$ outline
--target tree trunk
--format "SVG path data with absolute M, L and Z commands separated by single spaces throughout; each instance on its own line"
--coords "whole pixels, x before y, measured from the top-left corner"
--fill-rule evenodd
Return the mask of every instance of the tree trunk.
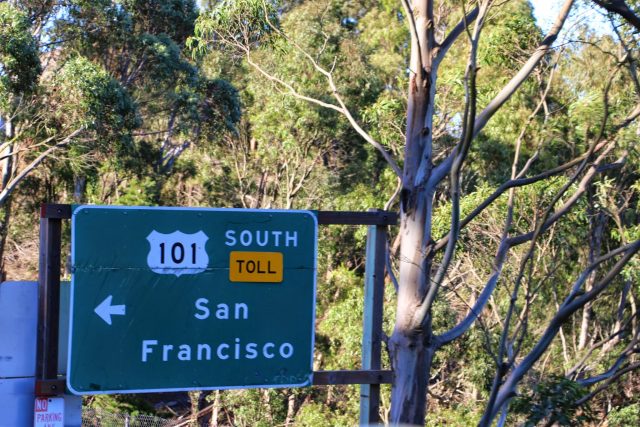
M 639 331 L 638 332 L 637 311 L 637 306 L 636 299 L 634 293 L 633 288 L 632 288 L 629 294 L 630 303 L 631 307 L 631 313 L 632 323 L 631 321 L 632 329 L 632 336 L 634 336 L 638 335 Z
M 4 257 L 4 251 L 8 232 L 11 210 L 11 197 L 9 196 L 1 207 L 0 218 L 0 279 L 4 281 L 6 276 Z M 14 174 L 14 159 L 13 152 L 15 147 L 13 143 L 9 143 L 2 153 L 3 160 L 0 162 L 2 170 L 2 191 L 6 188 Z M 5 141 L 10 142 L 14 137 L 14 132 L 12 120 L 8 117 L 0 122 L 4 126 L 4 131 L 1 135 L 0 143 Z
M 620 297 L 617 311 L 616 316 L 616 321 L 614 325 L 611 330 L 611 334 L 616 334 L 613 339 L 612 339 L 603 346 L 603 353 L 607 353 L 617 345 L 622 339 L 621 334 L 616 332 L 621 330 L 623 326 L 624 317 L 625 309 L 632 284 L 632 280 L 626 280 L 622 291 Z
M 74 186 L 73 199 L 76 204 L 80 204 L 84 201 L 84 197 L 86 190 L 86 176 L 74 176 Z
M 426 345 L 427 340 L 423 331 L 407 335 L 400 331 L 396 330 L 390 339 L 389 344 L 392 356 L 392 364 L 394 368 L 394 376 L 391 395 L 391 411 L 390 418 L 392 423 L 424 425 L 426 410 L 429 373 L 434 354 L 434 348 Z
M 188 394 L 190 400 L 191 410 L 190 420 L 189 425 L 192 427 L 198 427 L 199 425 L 198 420 L 199 412 L 201 408 L 201 399 L 203 392 L 201 391 L 189 391 Z
M 10 181 L 13 174 L 13 157 L 12 153 L 14 149 L 14 144 L 10 142 L 13 137 L 13 124 L 10 118 L 5 118 L 2 124 L 4 128 L 3 139 L 0 143 L 4 141 L 9 142 L 5 148 L 2 153 L 2 159 L 1 163 L 2 171 L 2 189 L 6 188 L 6 187 Z
M 586 348 L 588 336 L 589 328 L 591 321 L 591 315 L 592 311 L 591 308 L 591 304 L 587 304 L 584 308 L 582 314 L 578 344 L 578 350 L 582 350 Z M 594 280 L 589 280 L 585 288 L 585 292 L 591 290 L 591 285 Z
M 399 423 L 424 425 L 427 402 L 428 379 L 435 348 L 430 346 L 433 336 L 430 326 L 429 312 L 422 318 L 416 315 L 427 295 L 431 272 L 431 256 L 427 249 L 431 242 L 431 221 L 433 197 L 433 189 L 428 189 L 428 182 L 432 169 L 432 132 L 436 79 L 436 72 L 433 68 L 432 56 L 435 45 L 433 30 L 433 1 L 424 0 L 414 4 L 413 16 L 410 67 L 411 72 L 408 91 L 407 118 L 402 187 L 400 195 L 400 236 L 401 240 L 397 308 L 394 331 L 389 341 L 391 363 L 394 374 L 391 399 L 391 423 Z
M 221 405 L 220 390 L 216 390 L 212 393 L 214 393 L 214 399 L 211 416 L 210 421 L 210 426 L 213 427 L 219 427 L 218 419 L 219 417 L 219 413 Z
M 401 208 L 401 224 L 400 233 L 402 237 L 401 250 L 400 278 L 396 319 L 394 332 L 389 341 L 389 347 L 394 375 L 391 399 L 391 423 L 398 423 L 423 425 L 425 420 L 428 381 L 431 364 L 435 351 L 429 317 L 423 322 L 416 324 L 416 311 L 425 297 L 430 275 L 431 257 L 425 254 L 425 243 L 430 240 L 431 197 L 415 187 L 411 192 L 416 196 L 407 196 Z M 414 182 L 412 178 L 404 182 Z
M 4 255 L 4 250 L 5 250 L 12 210 L 12 199 L 11 197 L 1 206 L 0 219 L 0 281 L 6 281 L 6 267 Z
M 294 393 L 290 393 L 288 397 L 287 408 L 287 413 L 284 426 L 289 426 L 293 425 L 294 420 L 295 416 L 296 402 L 295 394 Z
M 588 261 L 591 264 L 600 255 L 604 230 L 607 219 L 606 215 L 601 211 L 596 213 L 594 207 L 595 203 L 592 191 L 588 192 L 589 202 L 589 208 L 591 220 L 590 226 L 591 230 L 590 243 Z M 591 323 L 592 311 L 591 303 L 587 303 L 583 309 L 578 345 L 578 350 L 582 350 L 586 348 L 589 335 L 589 328 Z M 589 278 L 585 285 L 585 292 L 590 291 L 596 279 L 595 271 Z

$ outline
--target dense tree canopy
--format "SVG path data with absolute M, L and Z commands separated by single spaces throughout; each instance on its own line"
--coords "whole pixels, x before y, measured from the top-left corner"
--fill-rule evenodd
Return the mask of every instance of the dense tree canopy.
M 35 0 L 0 2 L 0 111 L 3 126 L 0 252 L 5 275 L 14 279 L 34 278 L 38 255 L 32 214 L 40 202 L 343 210 L 389 209 L 400 213 L 400 226 L 390 228 L 385 296 L 385 368 L 394 370 L 394 385 L 382 389 L 381 421 L 434 425 L 593 425 L 606 418 L 610 425 L 637 425 L 640 421 L 638 385 L 640 250 L 638 120 L 640 108 L 638 1 L 565 1 L 551 30 L 538 27 L 529 1 L 334 0 L 282 1 L 247 0 L 195 1 Z M 315 370 L 359 368 L 363 300 L 365 227 L 332 226 L 320 229 Z M 295 389 L 241 390 L 191 393 L 194 414 L 204 407 L 210 425 L 352 425 L 358 422 L 359 389 L 349 386 Z M 130 411 L 152 411 L 136 398 L 103 396 L 86 400 L 85 405 Z M 591 8 L 610 24 L 608 31 L 595 30 L 580 19 L 579 8 Z

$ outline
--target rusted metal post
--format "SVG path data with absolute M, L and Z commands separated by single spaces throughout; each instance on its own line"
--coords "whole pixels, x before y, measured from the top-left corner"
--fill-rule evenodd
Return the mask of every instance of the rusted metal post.
M 387 236 L 386 227 L 382 225 L 370 225 L 368 231 L 366 253 L 363 334 L 362 359 L 362 370 L 381 370 L 381 355 L 383 308 L 384 280 L 384 272 Z M 362 384 L 360 388 L 360 425 L 378 424 L 380 420 L 379 414 L 380 398 L 380 384 Z
M 37 396 L 64 394 L 64 383 L 57 378 L 60 292 L 61 238 L 62 218 L 70 218 L 70 205 L 54 205 L 44 204 L 41 208 L 38 301 L 37 355 L 36 360 L 36 388 L 35 392 Z

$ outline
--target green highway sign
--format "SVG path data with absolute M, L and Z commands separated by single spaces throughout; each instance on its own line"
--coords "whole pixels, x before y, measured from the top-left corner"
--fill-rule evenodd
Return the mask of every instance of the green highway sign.
M 67 387 L 75 394 L 128 393 L 232 388 L 305 386 L 311 384 L 314 342 L 317 224 L 315 215 L 309 211 L 83 206 L 77 206 L 72 214 L 72 279 Z

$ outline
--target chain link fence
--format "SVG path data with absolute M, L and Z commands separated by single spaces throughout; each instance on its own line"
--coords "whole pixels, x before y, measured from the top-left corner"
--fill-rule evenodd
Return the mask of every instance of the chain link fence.
M 167 420 L 157 417 L 149 415 L 135 415 L 111 413 L 100 409 L 83 409 L 82 416 L 82 427 L 169 427 L 175 425 L 175 421 Z

